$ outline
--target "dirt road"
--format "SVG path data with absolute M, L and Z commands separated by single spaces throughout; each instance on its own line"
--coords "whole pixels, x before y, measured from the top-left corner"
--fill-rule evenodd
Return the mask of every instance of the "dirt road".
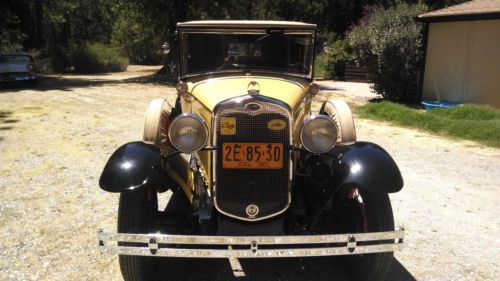
M 149 100 L 159 97 L 175 98 L 175 90 L 167 85 L 132 77 L 150 75 L 156 68 L 132 67 L 128 72 L 102 76 L 54 76 L 46 78 L 38 89 L 0 89 L 0 280 L 121 280 L 116 257 L 98 254 L 96 235 L 98 227 L 113 230 L 115 226 L 118 196 L 101 191 L 97 186 L 100 172 L 110 154 L 120 145 L 126 142 L 141 139 L 145 109 Z M 406 228 L 406 247 L 397 254 L 389 280 L 496 280 L 500 274 L 500 206 L 500 150 L 484 147 L 471 142 L 448 140 L 421 132 L 358 119 L 356 123 L 358 131 L 358 139 L 379 143 L 393 156 L 399 165 L 405 180 L 405 187 L 402 192 L 391 195 L 396 222 Z M 246 274 L 254 280 L 332 280 L 331 275 L 340 274 L 340 280 L 345 280 L 335 258 L 293 259 L 266 261 L 242 261 Z M 232 275 L 226 261 L 195 262 L 179 262 L 175 263 L 176 276 L 190 274 L 189 280 L 230 280 Z M 322 93 L 320 99 L 329 94 Z M 192 271 L 193 266 L 200 270 Z

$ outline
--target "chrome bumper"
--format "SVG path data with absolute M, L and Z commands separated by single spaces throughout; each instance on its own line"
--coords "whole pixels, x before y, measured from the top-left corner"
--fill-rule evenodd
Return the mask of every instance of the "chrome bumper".
M 171 257 L 210 258 L 268 258 L 291 257 L 324 256 L 349 255 L 371 253 L 390 252 L 402 249 L 403 243 L 404 229 L 400 228 L 395 231 L 366 233 L 326 235 L 280 236 L 199 236 L 156 234 L 133 234 L 98 232 L 100 253 L 125 255 Z M 132 245 L 122 246 L 120 242 L 135 243 Z
M 39 76 L 35 73 L 31 73 L 28 72 L 24 73 L 0 73 L 0 82 L 8 82 L 17 81 L 36 80 L 38 77 Z

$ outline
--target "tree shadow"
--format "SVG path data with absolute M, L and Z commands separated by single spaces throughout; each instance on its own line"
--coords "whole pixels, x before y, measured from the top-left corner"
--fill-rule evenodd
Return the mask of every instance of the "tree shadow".
M 0 121 L 2 121 L 3 123 L 4 119 L 5 119 L 9 118 L 12 114 L 13 112 L 6 110 L 4 110 L 0 109 Z
M 72 77 L 72 75 L 58 76 L 40 76 L 37 85 L 24 82 L 13 82 L 0 84 L 0 93 L 8 93 L 29 90 L 40 92 L 51 91 L 49 90 L 71 91 L 76 88 L 80 88 L 100 86 L 108 84 L 135 83 L 140 84 L 157 84 L 170 86 L 176 84 L 176 78 L 169 75 L 154 73 L 153 74 L 129 78 L 119 79 L 106 79 L 104 74 L 88 75 L 76 77 Z
M 11 82 L 0 85 L 0 93 L 9 93 L 22 91 L 26 90 L 30 90 L 39 92 L 43 92 L 53 90 L 71 91 L 75 88 L 80 88 L 85 87 L 96 86 L 113 82 L 120 82 L 118 81 L 107 80 L 101 79 L 71 78 L 67 76 L 66 77 L 48 76 L 40 76 L 36 85 L 30 83 L 24 82 Z
M 4 119 L 6 120 L 2 120 L 1 123 L 8 124 L 16 123 L 20 121 L 19 119 Z
M 177 78 L 174 76 L 161 73 L 156 73 L 154 74 L 148 75 L 130 78 L 122 80 L 123 82 L 130 83 L 155 84 L 159 84 L 171 86 L 175 85 L 177 82 Z
M 162 272 L 158 276 L 168 276 L 168 280 L 184 280 L 188 281 L 211 280 L 219 280 L 223 281 L 236 280 L 275 280 L 288 281 L 325 280 L 348 281 L 352 280 L 342 266 L 341 257 L 316 257 L 312 258 L 291 258 L 269 259 L 241 259 L 240 262 L 245 276 L 235 277 L 231 268 L 228 260 L 224 259 L 159 259 L 158 262 L 165 262 Z M 412 275 L 398 260 L 394 258 L 392 266 L 385 280 L 390 281 L 403 280 L 412 281 L 416 280 Z M 157 280 L 164 280 L 160 278 Z
M 320 85 L 319 89 L 321 90 L 319 91 L 343 91 L 344 89 L 345 88 L 335 87 L 337 86 L 325 85 Z
M 13 129 L 13 126 L 9 125 L 16 123 L 20 121 L 19 119 L 15 119 L 11 118 L 11 117 L 13 113 L 12 111 L 4 110 L 0 109 L 0 131 L 5 131 Z M 0 143 L 3 139 L 5 138 L 0 138 Z

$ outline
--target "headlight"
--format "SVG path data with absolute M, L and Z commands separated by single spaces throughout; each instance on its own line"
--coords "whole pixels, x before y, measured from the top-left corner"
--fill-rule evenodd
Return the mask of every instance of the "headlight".
M 303 146 L 309 151 L 315 153 L 323 153 L 328 151 L 332 149 L 335 145 L 337 141 L 337 127 L 333 119 L 327 116 L 321 115 L 312 115 L 304 120 L 301 130 L 300 136 Z
M 205 122 L 198 115 L 191 113 L 184 113 L 174 119 L 170 126 L 169 131 L 169 138 L 173 146 L 178 150 L 189 154 L 195 152 L 199 150 L 204 146 L 207 141 L 208 137 L 208 128 Z

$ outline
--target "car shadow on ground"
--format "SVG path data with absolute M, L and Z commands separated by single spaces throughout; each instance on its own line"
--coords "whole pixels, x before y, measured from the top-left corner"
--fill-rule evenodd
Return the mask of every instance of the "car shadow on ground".
M 72 77 L 71 75 L 59 76 L 40 76 L 36 86 L 26 82 L 16 82 L 0 83 L 0 93 L 16 92 L 20 91 L 29 90 L 43 92 L 53 90 L 71 91 L 76 88 L 94 87 L 109 84 L 131 83 L 146 84 L 159 84 L 171 86 L 175 84 L 176 80 L 174 77 L 155 73 L 154 74 L 122 79 L 107 79 L 102 74 L 96 75 L 88 75 L 77 77 Z
M 168 259 L 163 272 L 158 276 L 168 276 L 168 278 L 157 280 L 184 280 L 188 281 L 211 280 L 229 281 L 230 280 L 260 280 L 303 281 L 310 280 L 321 281 L 323 280 L 350 281 L 349 275 L 345 271 L 342 266 L 341 257 L 317 257 L 313 258 L 253 259 L 240 260 L 241 265 L 245 276 L 235 277 L 228 260 L 222 259 Z M 416 280 L 408 270 L 395 258 L 390 271 L 384 281 L 409 281 Z

